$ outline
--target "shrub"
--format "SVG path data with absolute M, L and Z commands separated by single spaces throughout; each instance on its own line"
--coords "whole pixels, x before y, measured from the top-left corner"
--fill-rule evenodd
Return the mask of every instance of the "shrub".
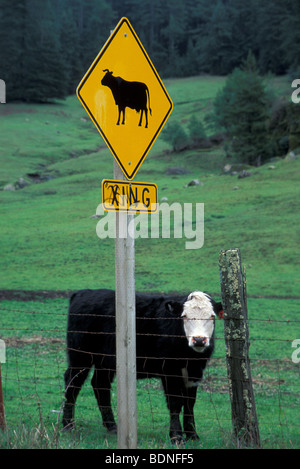
M 163 140 L 170 144 L 171 144 L 173 151 L 178 152 L 184 150 L 188 145 L 188 137 L 183 127 L 178 122 L 174 122 L 169 124 L 168 124 L 165 129 L 162 133 L 162 136 Z

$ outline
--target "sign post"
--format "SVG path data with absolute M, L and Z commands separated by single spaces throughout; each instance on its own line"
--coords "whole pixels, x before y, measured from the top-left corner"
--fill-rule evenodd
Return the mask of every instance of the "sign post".
M 133 221 L 134 212 L 139 211 L 152 212 L 157 210 L 157 186 L 152 183 L 128 183 L 133 179 L 173 109 L 173 104 L 156 70 L 127 18 L 122 18 L 97 56 L 78 86 L 76 94 L 114 156 L 114 180 L 104 180 L 102 184 L 104 210 L 115 210 L 116 218 L 115 262 L 116 304 L 116 337 L 118 440 L 118 449 L 136 449 L 137 443 L 136 400 L 136 330 L 135 297 L 135 265 L 134 234 L 130 233 L 129 226 Z M 111 195 L 107 192 L 111 188 Z
M 128 226 L 135 215 L 125 212 L 116 212 L 115 266 L 116 300 L 116 352 L 117 374 L 117 411 L 118 449 L 135 449 L 137 445 L 136 397 L 136 359 L 135 288 L 135 252 L 134 239 L 128 232 Z M 124 179 L 122 172 L 117 163 L 114 161 L 114 179 Z

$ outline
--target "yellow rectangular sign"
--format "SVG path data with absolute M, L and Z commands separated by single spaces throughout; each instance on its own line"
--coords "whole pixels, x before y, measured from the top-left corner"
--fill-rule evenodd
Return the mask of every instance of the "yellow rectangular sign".
M 155 213 L 158 208 L 158 192 L 157 185 L 153 183 L 136 182 L 113 180 L 104 179 L 102 182 L 102 201 L 103 209 L 107 211 L 142 212 Z

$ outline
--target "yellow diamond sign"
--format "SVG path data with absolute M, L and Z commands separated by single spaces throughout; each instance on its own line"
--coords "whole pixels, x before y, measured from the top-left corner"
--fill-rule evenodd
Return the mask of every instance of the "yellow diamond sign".
M 173 109 L 173 104 L 155 68 L 127 18 L 122 18 L 78 86 L 76 94 L 121 167 L 127 179 L 133 179 Z

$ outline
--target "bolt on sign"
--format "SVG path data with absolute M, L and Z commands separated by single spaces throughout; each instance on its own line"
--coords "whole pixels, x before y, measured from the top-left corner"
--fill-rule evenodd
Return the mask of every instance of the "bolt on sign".
M 173 104 L 156 70 L 133 28 L 127 18 L 122 18 L 83 78 L 77 88 L 77 95 L 92 120 L 121 167 L 128 181 L 133 179 L 168 118 L 173 108 Z
M 113 180 L 104 179 L 102 182 L 102 205 L 104 210 L 109 211 L 140 212 L 155 213 L 158 208 L 158 192 L 157 185 L 153 183 L 134 182 Z

